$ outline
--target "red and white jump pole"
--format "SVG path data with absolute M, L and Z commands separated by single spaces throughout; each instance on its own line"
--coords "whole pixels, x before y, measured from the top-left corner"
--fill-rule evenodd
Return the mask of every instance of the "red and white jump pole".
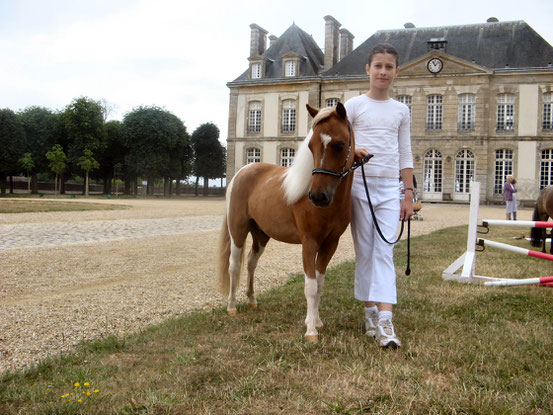
M 553 262 L 553 255 L 527 249 L 489 240 L 478 238 L 477 241 L 477 245 L 482 246 L 488 246 L 528 256 L 548 260 Z
M 484 219 L 481 226 L 486 227 L 489 225 L 503 226 L 514 227 L 526 227 L 547 228 L 553 228 L 553 222 L 543 221 L 518 221 L 500 220 L 496 220 Z
M 476 255 L 476 245 L 486 245 L 529 256 L 553 261 L 553 255 L 543 253 L 483 239 L 477 237 L 479 203 L 480 199 L 480 182 L 471 182 L 471 189 L 470 210 L 467 243 L 467 250 L 447 268 L 442 272 L 442 278 L 446 280 L 452 280 L 470 283 L 474 281 L 485 282 L 485 285 L 519 285 L 536 284 L 553 287 L 553 277 L 547 277 L 524 279 L 512 279 L 475 275 Z M 484 220 L 481 226 L 486 227 L 489 225 L 517 227 L 526 227 L 553 228 L 553 222 L 534 221 Z
M 504 286 L 525 285 L 529 285 L 538 284 L 542 286 L 553 286 L 553 276 L 548 276 L 544 277 L 537 278 L 519 279 L 509 279 L 494 281 L 489 281 L 484 283 L 484 285 L 489 286 Z

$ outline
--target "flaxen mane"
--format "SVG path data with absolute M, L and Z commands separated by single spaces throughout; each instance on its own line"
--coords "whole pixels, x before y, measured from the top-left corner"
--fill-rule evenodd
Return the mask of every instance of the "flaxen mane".
M 312 178 L 312 171 L 314 167 L 313 162 L 313 156 L 308 146 L 313 134 L 313 129 L 320 121 L 330 117 L 331 113 L 335 111 L 334 107 L 327 107 L 320 110 L 313 120 L 312 128 L 307 136 L 300 145 L 291 167 L 286 170 L 283 175 L 284 180 L 282 186 L 284 190 L 286 201 L 289 206 L 299 201 L 307 192 L 311 184 Z

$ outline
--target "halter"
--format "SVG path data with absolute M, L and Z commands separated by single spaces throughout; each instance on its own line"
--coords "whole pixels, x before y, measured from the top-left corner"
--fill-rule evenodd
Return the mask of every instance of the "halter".
M 321 168 L 316 168 L 312 170 L 312 175 L 317 174 L 324 174 L 339 178 L 340 179 L 346 176 L 353 171 L 359 167 L 367 163 L 373 156 L 373 154 L 369 154 L 361 159 L 360 161 L 354 163 L 351 168 L 346 170 L 347 163 L 348 163 L 352 147 L 352 135 L 351 126 L 348 121 L 349 145 L 347 154 L 344 165 L 340 173 L 332 170 Z

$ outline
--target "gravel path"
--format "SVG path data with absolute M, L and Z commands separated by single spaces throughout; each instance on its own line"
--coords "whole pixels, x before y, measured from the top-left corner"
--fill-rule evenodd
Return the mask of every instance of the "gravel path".
M 123 210 L 10 214 L 0 214 L 0 372 L 25 367 L 47 356 L 72 349 L 78 342 L 108 335 L 133 332 L 172 316 L 177 316 L 195 309 L 208 309 L 225 304 L 215 287 L 216 247 L 225 204 L 223 199 L 190 199 L 175 200 L 111 200 L 101 202 L 127 206 Z M 256 282 L 257 293 L 286 282 L 291 272 L 301 272 L 301 246 L 271 241 L 259 263 Z M 423 210 L 424 221 L 412 221 L 412 234 L 416 236 L 449 226 L 467 224 L 469 208 L 465 205 L 425 204 Z M 348 230 L 342 238 L 331 265 L 353 258 L 352 241 Z M 503 219 L 504 207 L 481 207 L 481 217 Z M 530 219 L 531 211 L 519 211 L 519 219 Z M 245 286 L 242 282 L 240 297 L 244 297 Z

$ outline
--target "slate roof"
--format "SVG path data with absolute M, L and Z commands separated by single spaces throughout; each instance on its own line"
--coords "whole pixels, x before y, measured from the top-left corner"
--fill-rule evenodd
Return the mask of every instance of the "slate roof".
M 286 53 L 291 52 L 295 53 L 301 56 L 299 68 L 299 78 L 305 77 L 318 76 L 324 63 L 324 55 L 312 36 L 308 34 L 293 23 L 263 54 L 262 56 L 267 58 L 266 65 L 265 75 L 264 79 L 283 79 L 282 61 L 281 56 Z M 232 82 L 249 80 L 249 70 L 247 70 Z M 255 83 L 261 80 L 254 80 Z M 285 78 L 289 80 L 292 78 Z
M 447 42 L 445 53 L 462 59 L 490 69 L 510 68 L 547 68 L 553 61 L 553 47 L 536 32 L 525 21 L 513 21 L 511 22 L 494 22 L 478 24 L 420 28 L 411 28 L 378 31 L 359 46 L 341 61 L 321 75 L 326 76 L 344 76 L 365 75 L 365 66 L 369 52 L 377 44 L 383 42 L 390 43 L 398 50 L 400 57 L 400 66 L 417 59 L 431 51 L 428 44 L 428 40 L 444 38 Z

